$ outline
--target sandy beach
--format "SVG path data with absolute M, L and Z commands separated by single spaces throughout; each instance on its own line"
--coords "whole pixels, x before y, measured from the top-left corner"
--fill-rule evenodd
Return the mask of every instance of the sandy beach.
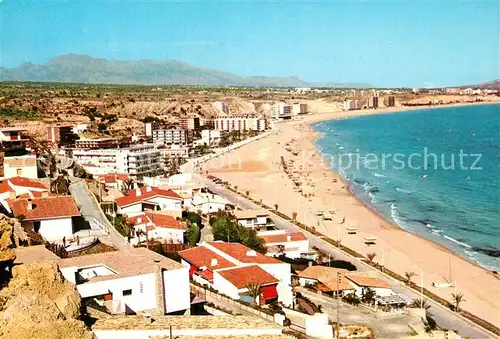
M 412 279 L 420 285 L 422 280 L 427 289 L 451 302 L 453 292 L 463 293 L 466 301 L 461 304 L 462 308 L 498 326 L 500 325 L 500 277 L 453 253 L 443 246 L 403 230 L 384 219 L 349 192 L 348 187 L 337 174 L 328 169 L 327 165 L 316 151 L 315 142 L 319 134 L 311 129 L 311 124 L 315 122 L 352 116 L 389 113 L 412 109 L 424 109 L 428 107 L 398 107 L 390 109 L 344 112 L 328 104 L 324 107 L 311 107 L 318 114 L 308 115 L 300 119 L 279 124 L 278 132 L 207 162 L 202 169 L 236 186 L 242 192 L 248 191 L 253 198 L 259 200 L 270 206 L 278 205 L 278 210 L 290 216 L 295 212 L 299 221 L 318 230 L 333 239 L 340 239 L 343 244 L 362 254 L 376 253 L 375 261 L 402 275 L 409 270 L 418 274 Z M 320 221 L 316 215 L 316 211 L 334 211 L 334 218 L 330 221 Z M 451 280 L 455 283 L 456 287 L 440 288 L 433 287 L 431 283 L 444 283 Z M 367 246 L 364 241 L 365 237 L 376 237 L 376 244 Z M 282 155 L 288 169 L 289 175 L 284 172 L 281 162 Z M 357 228 L 357 234 L 349 235 L 346 230 L 351 227 Z M 293 181 L 300 182 L 299 188 Z

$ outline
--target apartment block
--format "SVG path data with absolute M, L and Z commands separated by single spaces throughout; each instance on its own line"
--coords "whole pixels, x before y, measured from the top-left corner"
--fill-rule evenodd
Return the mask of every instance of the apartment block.
M 273 105 L 271 109 L 275 118 L 287 119 L 291 118 L 293 114 L 293 110 L 292 105 L 287 104 L 283 102 L 282 102 L 274 105 Z
M 214 129 L 221 131 L 248 131 L 252 130 L 261 132 L 266 130 L 266 123 L 265 119 L 257 117 L 253 115 L 233 115 L 231 116 L 217 117 L 214 121 Z
M 118 146 L 118 142 L 116 139 L 112 138 L 81 138 L 75 141 L 75 147 L 81 149 L 101 149 L 114 148 Z
M 395 106 L 395 97 L 391 95 L 384 98 L 384 105 L 387 107 L 391 107 Z
M 89 168 L 90 174 L 112 173 L 117 173 L 126 174 L 133 178 L 145 176 L 150 176 L 156 174 L 162 167 L 160 151 L 151 144 L 143 144 L 141 145 L 135 145 L 121 149 L 75 149 L 73 152 L 73 159 L 79 164 Z M 92 167 L 96 167 L 95 172 L 92 173 Z
M 158 129 L 152 131 L 152 135 L 154 144 L 171 145 L 187 145 L 192 143 L 194 136 L 194 131 L 187 129 Z
M 74 144 L 77 138 L 77 134 L 76 136 L 73 131 L 73 126 L 69 125 L 60 125 L 58 126 L 52 126 L 48 127 L 48 143 L 55 146 L 69 146 Z
M 180 121 L 180 125 L 181 129 L 186 130 L 200 130 L 200 118 L 198 117 L 187 117 L 185 118 L 181 118 Z
M 308 105 L 304 103 L 294 103 L 292 107 L 292 111 L 293 115 L 295 115 L 306 114 L 308 111 Z
M 226 103 L 220 101 L 216 101 L 214 104 L 215 107 L 220 111 L 226 114 L 229 114 L 229 108 Z
M 369 108 L 374 108 L 374 109 L 378 108 L 378 98 L 377 96 L 373 96 L 369 98 L 368 103 Z

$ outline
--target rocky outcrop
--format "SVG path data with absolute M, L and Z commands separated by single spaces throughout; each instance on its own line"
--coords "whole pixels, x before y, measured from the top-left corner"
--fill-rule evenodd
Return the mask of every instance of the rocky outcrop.
M 47 339 L 94 338 L 92 333 L 79 318 L 81 313 L 81 299 L 74 286 L 64 280 L 55 263 L 47 263 L 42 262 L 25 265 L 15 266 L 12 271 L 13 277 L 7 286 L 0 291 L 0 338 L 18 338 Z

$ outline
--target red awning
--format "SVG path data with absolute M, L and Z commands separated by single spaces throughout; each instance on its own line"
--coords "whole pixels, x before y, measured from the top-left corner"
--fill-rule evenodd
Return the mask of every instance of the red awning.
M 278 296 L 277 290 L 276 289 L 276 285 L 267 285 L 269 286 L 265 286 L 261 287 L 260 291 L 263 299 L 265 300 L 277 298 Z
M 197 268 L 193 266 L 191 266 L 189 270 L 189 275 L 192 279 L 192 277 L 195 271 L 196 273 L 197 269 Z

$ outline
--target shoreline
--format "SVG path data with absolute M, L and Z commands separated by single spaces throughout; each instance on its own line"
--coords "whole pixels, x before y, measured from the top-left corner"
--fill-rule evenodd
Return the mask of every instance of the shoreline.
M 443 250 L 461 258 L 474 265 L 492 274 L 496 274 L 500 273 L 500 270 L 493 270 L 483 266 L 479 263 L 468 257 L 459 253 L 436 240 L 430 239 L 423 235 L 415 231 L 407 230 L 397 224 L 388 217 L 384 216 L 377 208 L 357 195 L 354 190 L 354 184 L 343 177 L 341 173 L 325 165 L 324 169 L 334 173 L 343 184 L 347 186 L 347 191 L 356 199 L 368 209 L 374 213 L 374 216 L 388 223 L 396 229 L 412 234 L 432 243 L 437 246 L 442 247 Z M 321 159 L 322 155 L 318 150 L 318 139 L 325 134 L 314 130 L 314 125 L 330 121 L 349 118 L 353 118 L 386 114 L 403 113 L 410 111 L 416 111 L 432 109 L 447 108 L 483 105 L 500 105 L 500 99 L 499 101 L 457 104 L 452 104 L 425 106 L 415 107 L 417 106 L 401 106 L 385 112 L 375 113 L 376 110 L 366 110 L 371 112 L 363 115 L 356 115 L 340 118 L 335 117 L 308 121 L 307 124 L 310 128 L 312 133 L 316 134 L 311 141 L 315 149 L 315 152 Z M 373 114 L 369 114 L 373 111 Z
M 322 121 L 360 116 L 439 108 L 465 106 L 460 104 L 417 107 L 396 107 L 389 110 L 385 109 L 346 112 L 338 111 L 305 116 L 298 120 L 281 123 L 277 132 L 209 161 L 204 166 L 206 170 L 229 182 L 239 190 L 244 192 L 248 190 L 253 198 L 271 206 L 278 203 L 280 212 L 289 215 L 297 212 L 297 220 L 316 229 L 333 240 L 341 239 L 342 244 L 364 255 L 370 252 L 376 253 L 376 262 L 401 275 L 410 270 L 417 273 L 416 281 L 422 279 L 424 287 L 444 299 L 451 300 L 451 293 L 457 292 L 464 293 L 466 301 L 463 308 L 498 326 L 500 319 L 498 315 L 500 300 L 493 299 L 490 295 L 500 295 L 500 279 L 490 271 L 460 255 L 444 245 L 413 232 L 401 228 L 367 204 L 349 189 L 350 183 L 321 161 L 315 142 L 321 133 L 313 130 L 313 125 Z M 284 172 L 278 160 L 280 153 L 291 166 L 296 166 L 300 181 L 314 183 L 314 195 L 307 197 L 297 191 L 293 182 Z M 333 221 L 319 223 L 313 210 L 330 210 L 333 206 L 336 216 Z M 301 158 L 285 151 L 286 147 L 317 155 L 309 162 L 301 162 Z M 457 283 L 455 288 L 436 288 L 431 284 L 445 282 L 448 278 Z M 362 240 L 369 235 L 377 238 L 376 245 L 366 246 Z M 344 227 L 357 227 L 357 234 L 353 236 L 347 234 Z M 467 104 L 498 104 L 500 101 Z M 344 216 L 345 224 L 339 222 Z M 304 168 L 297 168 L 304 164 Z

